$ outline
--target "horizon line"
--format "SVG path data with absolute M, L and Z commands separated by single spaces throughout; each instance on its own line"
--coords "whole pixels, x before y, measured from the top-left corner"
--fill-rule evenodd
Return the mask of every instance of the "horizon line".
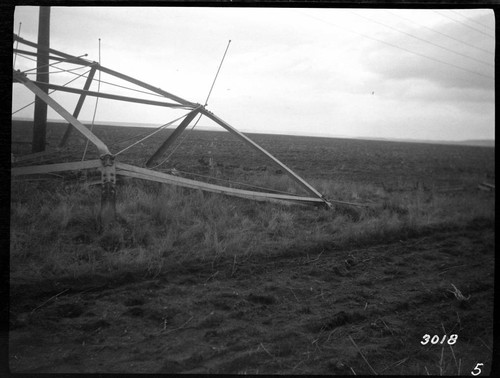
M 251 134 L 265 134 L 291 136 L 317 137 L 324 138 L 351 139 L 389 141 L 415 143 L 422 143 L 437 144 L 441 143 L 448 144 L 460 144 L 476 142 L 485 142 L 493 145 L 484 145 L 484 147 L 495 147 L 495 138 L 491 139 L 485 138 L 453 140 L 441 139 L 420 139 L 396 137 L 382 137 L 360 136 L 353 136 L 317 133 L 290 133 L 277 130 L 257 131 L 256 130 L 250 131 L 239 129 L 240 132 Z M 156 128 L 162 126 L 151 123 L 125 122 L 107 121 L 93 122 L 98 125 L 116 127 L 133 127 Z M 225 132 L 225 130 L 215 126 L 200 125 L 196 127 L 205 131 Z M 23 117 L 13 117 L 12 120 L 19 121 L 33 121 L 33 118 Z M 67 121 L 59 119 L 47 119 L 48 122 L 68 124 Z M 78 120 L 84 124 L 91 124 L 93 121 Z

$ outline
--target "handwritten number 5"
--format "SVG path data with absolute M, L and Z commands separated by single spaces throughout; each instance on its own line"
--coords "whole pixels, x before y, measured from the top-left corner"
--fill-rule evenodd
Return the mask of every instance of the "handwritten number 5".
M 480 370 L 479 366 L 483 366 L 485 364 L 481 363 L 477 363 L 476 366 L 475 366 L 473 371 L 471 371 L 471 373 L 473 376 L 477 376 L 477 375 L 481 374 L 481 368 Z

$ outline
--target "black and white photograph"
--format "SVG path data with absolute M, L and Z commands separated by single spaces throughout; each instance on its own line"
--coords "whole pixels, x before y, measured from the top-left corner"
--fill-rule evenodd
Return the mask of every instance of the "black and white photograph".
M 8 368 L 11 373 L 314 375 L 380 375 L 487 376 L 494 373 L 495 193 L 495 13 L 491 6 L 442 4 L 432 7 L 320 6 L 231 4 L 122 6 L 15 5 L 12 16 L 12 73 L 10 149 L 10 202 L 8 281 Z

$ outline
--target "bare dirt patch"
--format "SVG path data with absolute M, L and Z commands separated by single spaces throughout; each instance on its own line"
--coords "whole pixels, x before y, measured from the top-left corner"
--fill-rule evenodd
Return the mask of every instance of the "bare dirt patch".
M 460 228 L 432 231 L 427 235 L 389 243 L 340 249 L 334 245 L 315 246 L 309 250 L 292 251 L 268 258 L 250 257 L 246 261 L 220 260 L 214 264 L 194 262 L 172 267 L 154 279 L 129 274 L 121 276 L 47 282 L 35 285 L 11 285 L 9 357 L 11 371 L 17 373 L 182 373 L 374 374 L 422 374 L 469 374 L 477 363 L 484 363 L 483 374 L 488 374 L 491 364 L 493 313 L 494 253 L 494 225 L 487 222 Z M 421 344 L 424 335 L 459 335 L 456 343 Z M 453 293 L 452 283 L 470 300 L 460 302 Z

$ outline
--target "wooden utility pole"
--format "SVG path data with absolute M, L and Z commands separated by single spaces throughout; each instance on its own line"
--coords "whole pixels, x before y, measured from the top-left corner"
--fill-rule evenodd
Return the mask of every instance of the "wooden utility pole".
M 37 59 L 37 70 L 36 81 L 43 83 L 49 83 L 49 51 L 48 51 L 50 43 L 50 6 L 40 6 L 39 13 L 38 42 L 39 45 Z M 35 100 L 34 119 L 32 145 L 32 153 L 45 151 L 46 139 L 47 113 L 47 104 L 37 96 Z M 48 93 L 48 88 L 41 88 L 46 93 Z

